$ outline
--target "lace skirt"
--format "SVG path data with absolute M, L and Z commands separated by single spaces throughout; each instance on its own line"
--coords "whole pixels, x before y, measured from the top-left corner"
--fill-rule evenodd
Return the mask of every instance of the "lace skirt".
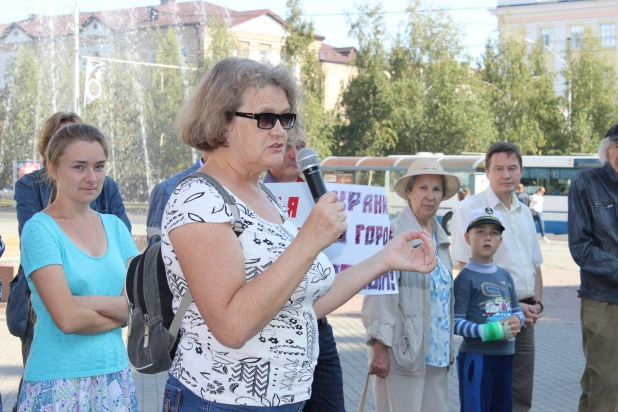
M 76 378 L 70 378 L 41 381 L 24 381 L 18 400 L 18 412 L 52 412 L 99 411 L 122 412 L 138 412 L 136 391 L 130 368 L 121 371 L 104 375 Z

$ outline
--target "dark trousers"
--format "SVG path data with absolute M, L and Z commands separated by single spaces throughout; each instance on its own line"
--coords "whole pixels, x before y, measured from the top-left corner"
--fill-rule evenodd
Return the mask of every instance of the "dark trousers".
M 581 320 L 583 349 L 586 361 L 585 369 L 581 381 L 582 393 L 579 403 L 579 412 L 613 412 L 618 411 L 618 356 L 616 350 L 616 344 L 618 340 L 618 304 L 582 299 L 581 304 Z
M 530 410 L 532 405 L 535 352 L 535 345 L 534 332 L 535 327 L 522 328 L 520 333 L 516 337 L 513 380 L 513 412 L 526 412 Z
M 317 364 L 314 373 L 311 398 L 306 402 L 303 412 L 345 412 L 344 400 L 342 371 L 332 328 L 325 318 L 318 320 L 319 346 L 319 355 Z
M 460 352 L 457 358 L 461 412 L 512 412 L 512 383 L 514 355 L 483 355 Z

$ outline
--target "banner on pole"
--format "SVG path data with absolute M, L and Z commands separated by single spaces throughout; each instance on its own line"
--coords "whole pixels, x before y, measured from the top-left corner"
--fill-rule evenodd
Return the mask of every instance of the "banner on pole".
M 88 59 L 86 63 L 85 92 L 84 93 L 84 104 L 87 105 L 95 100 L 101 96 L 102 88 L 101 84 L 102 76 L 102 72 L 101 70 L 104 64 L 104 63 Z
M 381 250 L 390 238 L 390 224 L 385 189 L 381 187 L 326 183 L 327 189 L 335 193 L 344 205 L 347 216 L 348 228 L 341 238 L 324 251 L 332 263 L 337 273 L 364 260 Z M 288 216 L 295 225 L 300 228 L 308 216 L 314 204 L 310 191 L 306 183 L 268 183 L 268 187 L 280 200 L 287 209 Z M 363 289 L 360 293 L 374 295 L 398 293 L 398 286 L 393 271 L 379 277 Z

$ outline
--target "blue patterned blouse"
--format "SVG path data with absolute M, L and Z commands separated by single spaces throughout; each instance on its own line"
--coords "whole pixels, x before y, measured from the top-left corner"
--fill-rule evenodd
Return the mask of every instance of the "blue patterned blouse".
M 425 364 L 437 367 L 445 367 L 449 366 L 450 360 L 450 341 L 452 324 L 450 318 L 450 305 L 452 286 L 452 277 L 450 272 L 440 259 L 438 259 L 438 264 L 434 270 L 430 273 L 430 292 L 431 312 L 429 334 L 429 341 L 425 359 Z M 437 243 L 437 236 L 434 230 L 433 238 L 436 245 Z

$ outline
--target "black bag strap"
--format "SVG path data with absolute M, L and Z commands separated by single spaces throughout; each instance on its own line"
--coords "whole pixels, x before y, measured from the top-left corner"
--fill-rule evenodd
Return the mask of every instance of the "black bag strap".
M 266 193 L 269 198 L 277 205 L 281 205 L 280 201 L 279 200 L 268 188 L 263 182 L 259 182 L 262 190 Z
M 244 230 L 240 216 L 240 213 L 234 197 L 227 192 L 227 191 L 215 178 L 208 174 L 200 172 L 193 172 L 185 177 L 177 184 L 176 188 L 178 188 L 184 181 L 195 178 L 202 178 L 212 185 L 218 192 L 229 207 L 234 219 L 232 227 L 237 237 L 238 237 L 242 234 Z
M 233 229 L 238 238 L 243 233 L 244 229 L 240 217 L 240 213 L 234 197 L 228 193 L 226 189 L 213 177 L 205 173 L 199 172 L 193 172 L 185 177 L 176 185 L 177 189 L 184 181 L 195 178 L 202 178 L 212 185 L 216 189 L 230 209 L 234 219 Z M 188 288 L 182 298 L 179 306 L 170 326 L 169 331 L 172 335 L 176 336 L 181 326 L 181 322 L 193 299 L 190 290 Z M 260 182 L 261 188 L 266 194 L 276 205 L 280 205 L 278 198 L 268 189 L 264 183 Z
M 202 178 L 212 185 L 218 192 L 230 209 L 234 220 L 232 227 L 237 237 L 238 237 L 242 234 L 244 230 L 240 216 L 240 213 L 234 197 L 228 193 L 226 189 L 213 177 L 205 173 L 199 172 L 193 172 L 185 177 L 177 184 L 176 188 L 178 188 L 184 181 L 195 178 Z M 182 298 L 176 313 L 170 325 L 169 331 L 172 335 L 177 336 L 183 318 L 193 299 L 190 290 L 188 288 Z M 272 198 L 276 199 L 272 193 L 262 184 L 262 189 Z

